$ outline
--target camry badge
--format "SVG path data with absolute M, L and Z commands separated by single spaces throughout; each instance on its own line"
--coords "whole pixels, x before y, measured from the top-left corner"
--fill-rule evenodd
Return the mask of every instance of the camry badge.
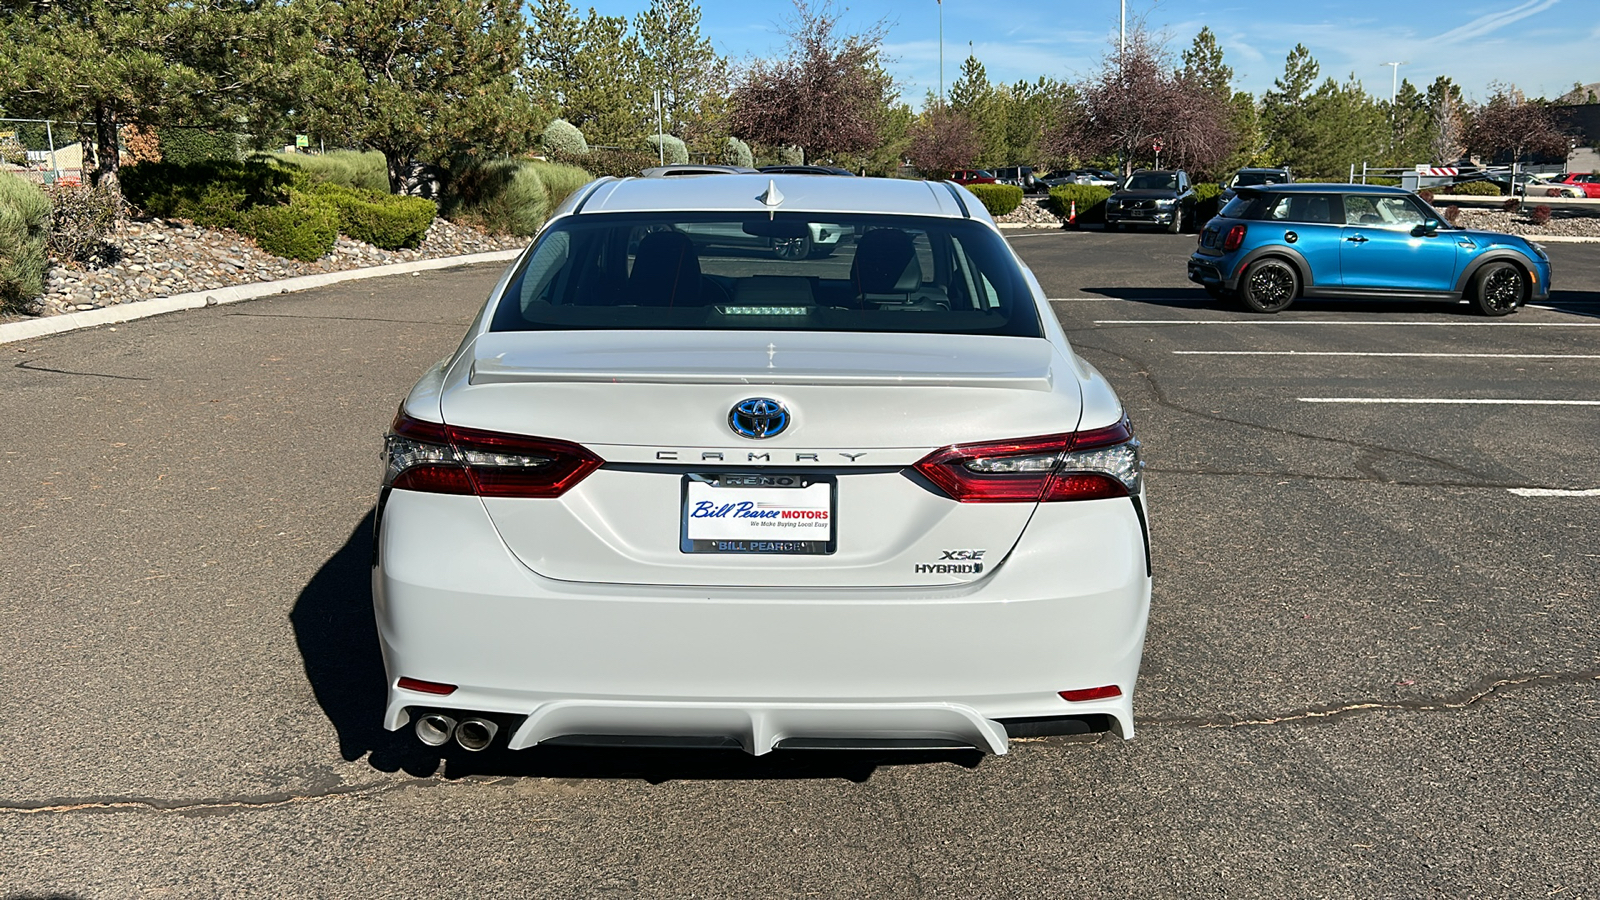
M 768 398 L 749 398 L 741 401 L 734 406 L 729 415 L 729 426 L 735 433 L 747 438 L 762 439 L 775 436 L 786 430 L 791 420 L 790 413 L 781 402 Z

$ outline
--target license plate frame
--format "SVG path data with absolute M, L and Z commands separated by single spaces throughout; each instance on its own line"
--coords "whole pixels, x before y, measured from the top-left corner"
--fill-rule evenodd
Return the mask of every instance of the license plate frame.
M 684 553 L 730 555 L 831 555 L 837 551 L 837 476 L 808 472 L 696 472 L 683 475 L 680 504 L 680 551 Z M 696 517 L 695 511 L 707 513 Z M 825 518 L 815 515 L 825 511 Z

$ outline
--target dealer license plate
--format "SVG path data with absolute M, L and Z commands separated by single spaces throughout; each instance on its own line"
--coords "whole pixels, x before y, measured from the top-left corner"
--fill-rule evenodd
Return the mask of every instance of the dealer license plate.
M 739 473 L 691 474 L 684 476 L 680 547 L 684 553 L 769 554 L 830 554 L 836 551 L 836 509 L 837 485 L 835 477 L 801 474 Z

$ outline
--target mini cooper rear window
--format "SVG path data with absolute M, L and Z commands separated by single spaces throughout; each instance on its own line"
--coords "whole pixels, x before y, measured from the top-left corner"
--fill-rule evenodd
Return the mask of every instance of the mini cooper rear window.
M 685 213 L 673 215 L 595 214 L 566 217 L 545 230 L 498 302 L 490 327 L 495 331 L 604 329 L 781 330 L 951 333 L 1040 337 L 1043 332 L 1029 287 L 1008 247 L 992 230 L 974 221 L 915 217 L 781 213 Z

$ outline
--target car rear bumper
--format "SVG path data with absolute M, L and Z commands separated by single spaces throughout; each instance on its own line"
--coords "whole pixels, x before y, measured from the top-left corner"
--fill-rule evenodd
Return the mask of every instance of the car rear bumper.
M 686 587 L 572 583 L 543 578 L 522 565 L 503 545 L 477 498 L 392 491 L 381 516 L 372 591 L 389 686 L 384 727 L 399 730 L 419 708 L 512 716 L 510 748 L 576 735 L 728 738 L 757 755 L 789 742 L 835 739 L 940 739 L 1003 754 L 1007 718 L 1108 716 L 1125 738 L 1133 735 L 1131 700 L 1142 654 L 1150 591 L 1143 527 L 1132 500 L 1120 499 L 1043 505 L 1016 548 L 979 582 L 946 588 L 843 589 Z M 1068 703 L 1057 692 L 1117 685 L 1120 697 Z M 459 686 L 447 697 L 398 688 L 401 676 Z
M 1229 287 L 1225 271 L 1219 259 L 1204 257 L 1193 257 L 1188 262 L 1187 274 L 1190 281 L 1205 286 L 1211 286 L 1223 288 Z

